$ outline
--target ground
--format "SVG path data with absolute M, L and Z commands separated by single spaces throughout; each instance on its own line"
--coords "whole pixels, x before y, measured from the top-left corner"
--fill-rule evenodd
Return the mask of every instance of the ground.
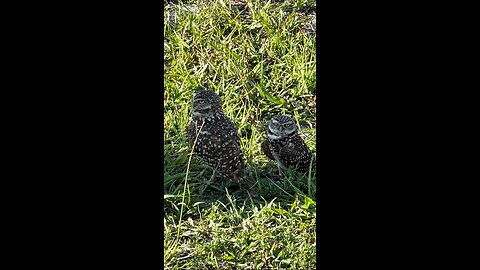
M 316 257 L 316 170 L 303 174 L 289 169 L 280 180 L 270 176 L 276 172 L 276 165 L 260 152 L 260 142 L 266 138 L 266 122 L 277 113 L 287 114 L 296 120 L 301 135 L 314 154 L 316 149 L 316 80 L 315 1 L 254 1 L 205 0 L 201 1 L 165 1 L 164 16 L 164 201 L 164 269 L 315 269 Z M 229 180 L 219 177 L 211 178 L 213 171 L 192 154 L 187 142 L 186 129 L 190 116 L 192 94 L 203 86 L 218 93 L 222 99 L 224 112 L 237 126 L 241 140 L 241 145 L 254 187 L 253 194 L 230 185 Z

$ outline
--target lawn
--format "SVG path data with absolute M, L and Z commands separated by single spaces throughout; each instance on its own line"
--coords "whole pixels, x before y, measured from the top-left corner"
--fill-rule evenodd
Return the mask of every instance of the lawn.
M 254 1 L 205 0 L 201 1 L 165 1 L 164 14 L 164 247 L 164 269 L 316 269 L 316 171 L 301 173 L 289 169 L 281 179 L 273 179 L 267 176 L 276 171 L 276 165 L 260 152 L 260 144 L 266 137 L 266 122 L 276 114 L 286 114 L 295 119 L 300 133 L 312 151 L 316 151 L 316 64 L 315 1 Z M 255 191 L 254 195 L 231 187 L 228 180 L 217 176 L 212 179 L 213 170 L 205 165 L 190 151 L 186 135 L 186 127 L 189 121 L 192 94 L 203 87 L 215 91 L 222 99 L 224 112 L 238 128 L 243 153 Z

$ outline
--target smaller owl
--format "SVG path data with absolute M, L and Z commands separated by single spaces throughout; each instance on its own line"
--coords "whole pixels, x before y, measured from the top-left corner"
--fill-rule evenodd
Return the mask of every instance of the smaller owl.
M 245 179 L 246 175 L 242 152 L 240 148 L 240 140 L 235 126 L 222 110 L 222 103 L 220 97 L 212 91 L 204 90 L 194 94 L 192 105 L 192 117 L 190 122 L 187 127 L 187 135 L 190 146 L 195 145 L 194 151 L 206 164 L 214 169 L 223 176 L 234 181 L 239 182 Z
M 313 155 L 303 140 L 298 134 L 296 125 L 290 117 L 282 115 L 276 115 L 269 121 L 267 135 L 268 133 L 268 138 L 262 142 L 261 149 L 264 154 L 271 159 L 276 161 L 279 168 L 284 170 L 288 167 L 292 167 L 299 171 L 304 172 L 308 171 L 313 158 L 313 167 L 315 164 L 315 160 Z

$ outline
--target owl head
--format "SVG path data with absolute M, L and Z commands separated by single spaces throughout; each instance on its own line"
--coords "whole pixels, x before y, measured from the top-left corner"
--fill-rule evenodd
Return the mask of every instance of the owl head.
M 219 96 L 212 91 L 202 90 L 203 91 L 196 92 L 193 97 L 192 108 L 192 112 L 194 117 L 201 117 L 199 118 L 207 117 L 211 115 L 217 111 L 221 111 L 222 102 Z
M 289 137 L 295 135 L 297 132 L 297 128 L 295 122 L 290 117 L 283 115 L 276 115 L 269 121 L 268 126 L 268 137 L 273 140 L 280 139 L 285 137 Z

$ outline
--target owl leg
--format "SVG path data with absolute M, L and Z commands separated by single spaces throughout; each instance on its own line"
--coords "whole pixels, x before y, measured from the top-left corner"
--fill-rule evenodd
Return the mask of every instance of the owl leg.
M 280 162 L 277 162 L 277 166 L 279 175 L 281 178 L 283 175 L 283 170 L 281 164 L 280 166 Z
M 199 192 L 200 195 L 202 195 L 204 191 L 205 190 L 209 187 L 212 187 L 220 191 L 222 191 L 222 189 L 219 189 L 214 185 L 211 184 L 214 182 L 216 174 L 217 174 L 217 169 L 215 169 L 219 166 L 214 167 L 210 165 L 209 166 L 212 170 L 212 174 L 208 180 L 204 181 L 201 185 Z M 208 169 L 206 168 L 199 174 L 202 175 Z
M 276 157 L 276 162 L 280 178 L 281 177 L 285 174 L 283 174 L 284 170 L 286 170 L 287 169 L 281 161 L 277 158 Z
M 246 173 L 242 181 L 247 184 L 246 192 L 247 190 L 247 192 L 251 197 L 256 198 L 259 196 L 257 192 L 254 189 L 256 183 L 253 183 L 254 178 L 254 174 L 253 171 L 249 170 L 246 170 Z
M 234 184 L 231 186 L 233 186 L 237 185 L 240 191 L 241 190 L 243 189 L 241 178 L 240 180 L 239 178 L 235 176 L 233 179 L 233 180 L 231 184 Z
M 212 175 L 208 181 L 209 184 L 211 184 L 215 179 L 216 174 L 218 174 L 218 167 L 220 163 L 220 160 L 217 164 L 217 166 L 213 167 L 212 166 L 213 171 Z
M 213 172 L 212 175 L 207 182 L 207 183 L 209 186 L 212 185 L 212 182 L 213 184 L 216 178 L 216 175 L 219 174 L 217 169 L 218 167 L 218 163 L 217 166 L 213 168 Z
M 199 195 L 202 195 L 203 193 L 207 188 L 207 187 L 211 186 L 212 180 L 215 174 L 215 170 L 213 170 L 213 175 L 206 181 L 201 183 L 199 190 Z M 203 176 L 204 172 L 208 169 L 205 168 L 199 175 L 199 177 Z

